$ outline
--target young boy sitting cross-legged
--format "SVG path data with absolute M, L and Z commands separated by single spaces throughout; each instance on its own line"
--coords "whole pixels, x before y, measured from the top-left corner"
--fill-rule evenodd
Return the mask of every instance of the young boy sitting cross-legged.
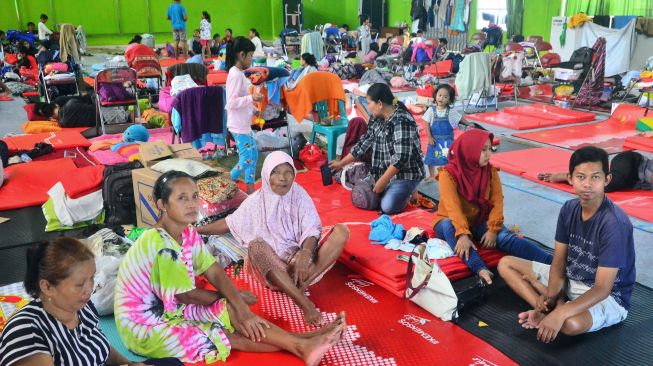
M 526 329 L 538 328 L 537 339 L 547 343 L 554 340 L 560 331 L 569 336 L 595 331 L 619 323 L 626 318 L 630 305 L 630 300 L 635 281 L 635 256 L 632 224 L 624 211 L 605 196 L 604 189 L 611 179 L 608 170 L 608 155 L 604 150 L 594 147 L 584 147 L 574 152 L 570 159 L 568 179 L 578 197 L 565 203 L 559 214 L 555 238 L 555 249 L 553 261 L 550 266 L 509 256 L 502 258 L 498 266 L 499 273 L 513 290 L 534 308 L 518 315 L 519 323 Z

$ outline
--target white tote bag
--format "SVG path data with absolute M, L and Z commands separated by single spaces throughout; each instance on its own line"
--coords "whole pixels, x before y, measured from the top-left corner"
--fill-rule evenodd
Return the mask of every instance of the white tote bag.
M 449 321 L 453 318 L 457 317 L 457 312 L 458 298 L 452 286 L 450 281 L 437 264 L 432 265 L 425 259 L 426 247 L 423 243 L 416 246 L 411 255 L 408 266 L 407 275 L 406 292 L 405 296 L 427 311 L 445 321 Z

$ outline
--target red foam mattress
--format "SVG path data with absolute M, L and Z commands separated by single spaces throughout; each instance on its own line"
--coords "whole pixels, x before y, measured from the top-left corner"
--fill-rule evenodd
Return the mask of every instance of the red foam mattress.
M 555 121 L 557 125 L 592 121 L 597 117 L 594 113 L 575 110 L 562 108 L 557 106 L 537 103 L 537 104 L 504 108 L 503 111 L 507 113 L 524 116 L 530 116 L 540 118 L 549 119 Z
M 624 149 L 640 150 L 644 151 L 653 152 L 653 138 L 640 136 L 632 136 L 625 139 L 624 144 Z
M 544 182 L 537 179 L 537 174 L 543 172 L 567 172 L 571 152 L 566 151 L 554 148 L 537 148 L 531 149 L 498 153 L 493 155 L 491 162 L 502 169 L 505 165 L 507 172 L 518 175 L 526 179 L 573 194 L 574 190 L 571 186 L 565 183 L 556 183 Z M 607 196 L 624 210 L 629 215 L 646 221 L 653 222 L 653 191 L 637 190 L 624 191 L 608 193 Z
M 74 176 L 74 172 L 77 168 L 73 160 L 69 158 L 37 162 L 35 161 L 27 163 L 17 164 L 5 168 L 5 180 L 3 185 L 0 189 L 0 210 L 7 210 L 40 205 L 46 202 L 48 198 L 47 191 L 56 183 L 66 176 Z M 83 185 L 87 183 L 78 180 L 77 183 Z
M 38 134 L 24 135 L 8 137 L 3 139 L 6 143 L 10 152 L 15 152 L 21 150 L 29 150 L 33 148 L 35 144 L 42 142 L 52 145 L 54 149 L 64 149 L 78 147 L 90 147 L 90 141 L 83 137 L 78 130 L 71 131 L 63 130 L 58 132 L 42 133 Z
M 502 111 L 496 111 L 492 112 L 488 112 L 471 114 L 466 115 L 467 119 L 516 130 L 522 130 L 556 126 L 557 122 L 550 119 L 547 119 L 540 117 L 512 114 Z
M 620 152 L 629 148 L 624 148 L 624 142 L 626 138 L 634 136 L 638 133 L 635 128 L 636 123 L 639 118 L 643 117 L 645 109 L 634 105 L 626 104 L 621 104 L 615 111 L 609 119 L 599 122 L 586 124 L 581 126 L 573 126 L 563 127 L 542 131 L 515 134 L 514 136 L 534 141 L 567 148 L 574 150 L 590 145 L 601 147 L 611 154 Z

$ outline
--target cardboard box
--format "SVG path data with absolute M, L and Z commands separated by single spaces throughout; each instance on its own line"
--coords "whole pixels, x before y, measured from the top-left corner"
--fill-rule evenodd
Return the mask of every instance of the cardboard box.
M 139 151 L 141 160 L 144 166 L 150 167 L 162 160 L 170 158 L 178 158 L 196 160 L 201 161 L 202 157 L 200 153 L 189 143 L 181 144 L 167 144 L 160 140 L 158 141 L 150 142 L 141 144 Z
M 153 196 L 153 191 L 154 185 L 161 173 L 155 171 L 147 168 L 138 169 L 132 170 L 133 187 L 136 209 L 137 227 L 149 227 L 154 225 L 158 220 L 159 211 L 156 207 Z

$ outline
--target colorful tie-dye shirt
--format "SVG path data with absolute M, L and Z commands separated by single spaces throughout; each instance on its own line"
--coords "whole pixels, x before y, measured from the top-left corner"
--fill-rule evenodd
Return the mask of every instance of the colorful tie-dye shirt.
M 224 331 L 233 332 L 224 298 L 209 305 L 181 304 L 174 296 L 195 289 L 195 276 L 202 274 L 215 262 L 215 258 L 210 254 L 196 230 L 190 225 L 182 234 L 184 244 L 180 245 L 162 229 L 150 229 L 144 232 L 126 254 L 120 265 L 115 291 L 114 311 L 118 332 L 125 345 L 133 352 L 151 358 L 176 357 L 185 362 L 202 362 L 211 363 L 225 360 L 229 354 L 231 346 Z

